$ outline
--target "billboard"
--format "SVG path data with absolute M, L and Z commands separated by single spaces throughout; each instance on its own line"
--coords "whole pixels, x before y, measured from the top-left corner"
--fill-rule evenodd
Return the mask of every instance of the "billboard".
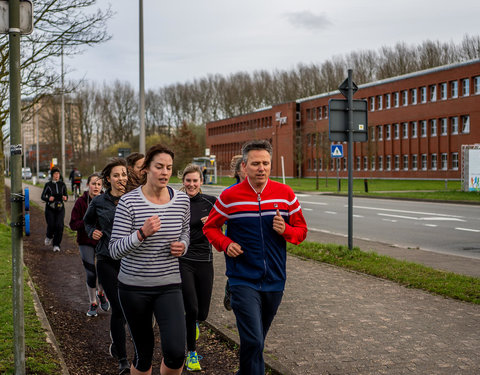
M 480 149 L 469 149 L 468 152 L 468 191 L 480 191 Z

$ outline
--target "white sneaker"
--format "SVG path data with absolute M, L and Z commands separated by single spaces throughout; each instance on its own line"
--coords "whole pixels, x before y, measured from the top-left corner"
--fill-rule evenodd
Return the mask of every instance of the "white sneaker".
M 53 246 L 53 252 L 60 252 L 60 250 L 61 250 L 59 246 Z
M 46 246 L 48 246 L 52 244 L 53 240 L 53 238 L 51 238 L 45 237 L 45 238 L 44 242 Z

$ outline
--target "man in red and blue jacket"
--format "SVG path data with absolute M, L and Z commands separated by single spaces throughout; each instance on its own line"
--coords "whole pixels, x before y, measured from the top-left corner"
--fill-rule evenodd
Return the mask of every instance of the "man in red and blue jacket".
M 263 353 L 265 337 L 281 302 L 286 279 L 286 241 L 299 245 L 305 238 L 308 230 L 297 198 L 289 186 L 270 180 L 272 147 L 268 141 L 252 141 L 245 144 L 242 149 L 242 167 L 247 177 L 244 181 L 222 192 L 210 213 L 203 229 L 206 236 L 215 248 L 226 253 L 226 271 L 231 291 L 231 305 L 235 314 L 240 338 L 240 369 L 237 374 L 264 375 L 264 364 Z M 224 235 L 221 228 L 228 219 L 228 237 Z

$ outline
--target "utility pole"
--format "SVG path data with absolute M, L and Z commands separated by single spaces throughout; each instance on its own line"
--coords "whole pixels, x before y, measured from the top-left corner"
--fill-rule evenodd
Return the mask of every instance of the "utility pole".
M 145 154 L 146 150 L 146 146 L 145 117 L 145 110 L 144 69 L 144 45 L 143 22 L 143 0 L 139 0 L 139 96 L 139 118 L 140 124 L 139 147 L 139 153 Z
M 62 172 L 62 176 L 65 180 L 66 176 L 66 167 L 65 162 L 66 164 L 65 151 L 65 101 L 64 94 L 65 90 L 64 85 L 64 59 L 63 44 L 62 40 L 61 55 L 61 156 Z
M 11 191 L 12 261 L 13 283 L 13 306 L 15 374 L 20 375 L 25 375 L 25 331 L 24 327 L 23 260 L 23 203 L 21 174 L 22 156 L 21 133 L 20 68 L 20 39 L 21 35 L 20 24 L 20 0 L 9 0 L 9 53 L 10 105 L 10 137 L 11 141 L 10 160 L 12 173 L 11 178 Z
M 37 111 L 33 113 L 35 113 L 36 127 L 36 167 L 37 181 L 39 181 L 39 112 Z M 35 107 L 34 105 L 34 109 L 35 111 Z

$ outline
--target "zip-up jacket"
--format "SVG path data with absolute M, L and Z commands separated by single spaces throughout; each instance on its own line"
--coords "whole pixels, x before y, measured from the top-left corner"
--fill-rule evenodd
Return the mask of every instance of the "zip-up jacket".
M 118 202 L 121 197 L 115 197 L 111 195 L 111 187 L 105 193 L 97 196 L 90 203 L 83 219 L 87 235 L 91 238 L 95 229 L 100 230 L 103 234 L 96 246 L 95 251 L 97 255 L 97 259 L 111 258 L 108 247 L 112 231 L 116 208 Z
M 241 246 L 244 253 L 236 257 L 226 256 L 226 274 L 229 278 L 230 285 L 247 285 L 257 290 L 268 291 L 282 291 L 285 285 L 286 277 L 286 241 L 295 244 L 299 244 L 305 239 L 307 232 L 307 226 L 298 201 L 293 191 L 289 186 L 270 180 L 269 179 L 261 192 L 258 194 L 246 178 L 243 182 L 223 191 L 217 200 L 203 228 L 204 233 L 208 239 L 217 250 L 225 252 L 230 243 L 235 242 Z M 285 221 L 285 232 L 281 235 L 273 230 L 273 219 L 276 214 L 277 208 Z M 228 219 L 228 237 L 222 233 L 221 227 Z
M 48 200 L 51 196 L 55 197 L 53 202 L 63 202 L 63 196 L 68 196 L 67 190 L 66 186 L 64 182 L 59 180 L 58 182 L 50 181 L 46 183 L 42 192 L 41 199 L 47 203 L 46 206 L 47 209 L 51 209 L 50 204 L 53 203 Z
M 77 199 L 71 213 L 71 217 L 69 225 L 72 230 L 77 232 L 77 244 L 82 245 L 90 246 L 95 248 L 98 242 L 89 237 L 86 232 L 83 218 L 86 212 L 88 207 L 91 200 L 88 191 L 85 191 L 82 196 Z

